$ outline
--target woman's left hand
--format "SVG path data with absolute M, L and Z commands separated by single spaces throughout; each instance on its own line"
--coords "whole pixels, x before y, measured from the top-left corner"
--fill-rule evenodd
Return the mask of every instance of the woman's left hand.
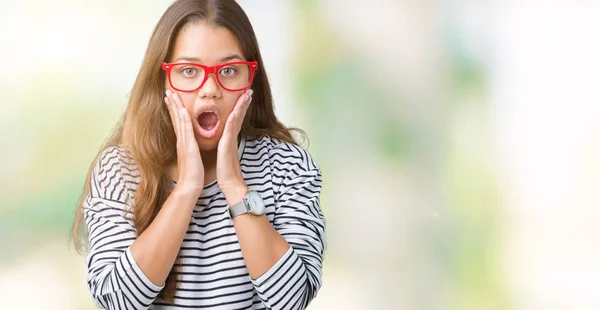
M 239 201 L 247 194 L 248 189 L 242 175 L 238 155 L 238 143 L 237 138 L 247 111 L 252 99 L 253 91 L 250 89 L 238 98 L 238 99 L 226 122 L 222 137 L 220 139 L 217 152 L 217 181 L 220 188 L 223 192 L 227 200 L 230 205 Z

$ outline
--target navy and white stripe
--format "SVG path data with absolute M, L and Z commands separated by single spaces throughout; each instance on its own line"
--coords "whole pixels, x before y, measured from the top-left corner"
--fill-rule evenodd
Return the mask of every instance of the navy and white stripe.
M 295 145 L 264 136 L 257 139 L 242 140 L 239 147 L 240 166 L 248 188 L 260 193 L 265 203 L 268 220 L 291 246 L 287 253 L 267 272 L 257 279 L 251 279 L 245 266 L 233 223 L 229 216 L 226 201 L 216 182 L 206 185 L 197 202 L 179 254 L 181 258 L 181 271 L 174 303 L 168 304 L 156 298 L 162 288 L 151 283 L 137 265 L 129 249 L 137 235 L 133 225 L 130 209 L 140 178 L 134 161 L 124 147 L 112 147 L 102 151 L 91 177 L 91 191 L 84 204 L 84 214 L 89 236 L 90 251 L 86 259 L 88 270 L 88 285 L 96 306 L 107 309 L 304 309 L 316 295 L 321 285 L 322 264 L 325 247 L 325 220 L 319 204 L 321 185 L 321 173 L 307 151 Z

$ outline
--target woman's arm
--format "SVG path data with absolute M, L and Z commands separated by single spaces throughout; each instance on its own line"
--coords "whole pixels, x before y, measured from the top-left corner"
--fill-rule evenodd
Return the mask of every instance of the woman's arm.
M 233 220 L 246 266 L 257 291 L 264 304 L 270 309 L 304 309 L 316 295 L 321 285 L 322 264 L 325 247 L 325 220 L 319 205 L 319 199 L 321 187 L 321 172 L 316 168 L 286 181 L 277 201 L 273 225 L 268 220 L 266 215 L 256 216 L 249 214 L 237 216 Z M 247 192 L 247 187 L 240 185 L 239 194 L 229 193 L 228 202 L 231 205 L 241 200 L 242 193 Z
M 304 309 L 316 295 L 321 285 L 322 264 L 325 246 L 325 220 L 319 204 L 319 199 L 321 188 L 321 173 L 307 152 L 295 146 L 284 146 L 280 151 L 290 150 L 289 156 L 279 153 L 282 158 L 298 159 L 299 156 L 301 161 L 289 164 L 294 166 L 284 178 L 276 202 L 273 227 L 266 216 L 242 215 L 233 219 L 234 225 L 246 266 L 256 290 L 264 305 L 270 309 Z M 226 123 L 224 131 L 218 145 L 217 160 L 217 182 L 230 206 L 237 203 L 247 194 L 248 188 L 244 180 L 238 157 L 237 139 L 245 115 L 252 100 L 252 89 L 240 96 Z
M 276 231 L 269 221 L 266 215 L 257 216 L 247 213 L 233 218 L 233 222 L 249 275 L 253 279 L 257 279 L 276 264 L 287 251 L 290 247 L 286 240 Z M 248 192 L 248 188 L 244 183 L 238 187 L 237 193 L 231 193 L 226 197 L 227 201 L 230 206 L 242 200 Z
M 131 246 L 131 252 L 135 260 L 140 268 L 152 283 L 161 286 L 163 285 L 176 259 L 186 232 L 188 228 L 194 207 L 198 198 L 195 193 L 186 192 L 175 187 L 173 191 L 163 205 L 156 217 L 146 230 L 143 232 Z
M 91 191 L 84 204 L 84 213 L 89 239 L 89 252 L 86 259 L 88 270 L 88 285 L 95 303 L 99 307 L 106 309 L 147 309 L 159 293 L 168 274 L 172 267 L 189 224 L 196 197 L 191 194 L 175 189 L 164 204 L 154 221 L 141 235 L 137 236 L 127 202 L 128 184 L 133 180 L 126 180 L 121 173 L 121 165 L 127 165 L 121 159 L 127 155 L 120 155 L 119 149 L 115 147 L 106 150 L 99 158 L 91 177 Z

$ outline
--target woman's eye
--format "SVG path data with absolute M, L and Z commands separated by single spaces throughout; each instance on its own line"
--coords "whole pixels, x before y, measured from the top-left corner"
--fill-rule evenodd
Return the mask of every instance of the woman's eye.
M 221 75 L 227 76 L 231 76 L 235 74 L 236 70 L 234 68 L 230 67 L 226 67 L 226 68 L 221 69 Z
M 194 68 L 184 68 L 182 71 L 183 75 L 187 77 L 191 77 L 191 76 L 195 75 L 196 71 L 196 69 Z

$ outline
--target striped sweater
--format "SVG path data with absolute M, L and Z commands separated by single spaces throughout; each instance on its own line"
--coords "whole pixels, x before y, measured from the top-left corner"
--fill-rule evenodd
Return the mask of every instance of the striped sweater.
M 325 247 L 325 220 L 319 204 L 321 185 L 321 173 L 307 151 L 295 145 L 265 136 L 255 139 L 241 139 L 238 152 L 242 174 L 250 190 L 259 192 L 265 202 L 267 219 L 291 246 L 287 253 L 269 270 L 257 279 L 251 279 L 246 268 L 225 198 L 216 181 L 206 185 L 196 203 L 190 223 L 179 252 L 181 260 L 178 287 L 173 305 L 156 298 L 162 288 L 151 283 L 136 263 L 129 248 L 137 237 L 130 210 L 140 176 L 132 157 L 123 146 L 106 148 L 98 158 L 91 176 L 91 190 L 84 202 L 84 216 L 88 233 L 89 251 L 86 260 L 88 271 L 88 286 L 97 307 L 109 309 L 304 309 L 316 295 L 321 285 L 322 264 Z

